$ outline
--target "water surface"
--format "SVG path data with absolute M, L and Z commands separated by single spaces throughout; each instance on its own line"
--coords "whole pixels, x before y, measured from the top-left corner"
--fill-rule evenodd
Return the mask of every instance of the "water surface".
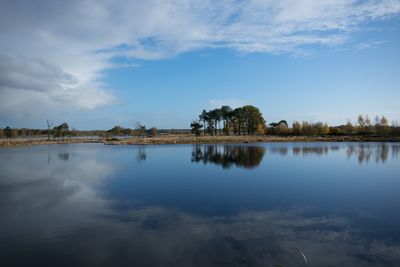
M 0 266 L 266 266 L 306 266 L 306 259 L 309 266 L 400 266 L 400 143 L 268 143 L 241 145 L 171 145 L 149 146 L 106 146 L 99 144 L 72 144 L 0 149 Z

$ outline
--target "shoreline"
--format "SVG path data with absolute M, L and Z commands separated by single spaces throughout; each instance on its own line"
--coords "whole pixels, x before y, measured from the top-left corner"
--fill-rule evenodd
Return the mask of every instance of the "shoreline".
M 118 139 L 119 138 L 105 139 L 100 139 L 77 138 L 62 140 L 24 140 L 18 139 L 0 140 L 0 148 L 18 147 L 54 144 L 89 143 L 98 143 L 106 145 L 152 145 L 175 144 L 210 144 L 249 143 L 272 142 L 400 142 L 400 137 L 359 136 L 331 136 L 321 137 L 299 136 L 201 136 L 197 138 L 193 135 L 179 134 L 170 135 L 151 137 L 137 137 Z

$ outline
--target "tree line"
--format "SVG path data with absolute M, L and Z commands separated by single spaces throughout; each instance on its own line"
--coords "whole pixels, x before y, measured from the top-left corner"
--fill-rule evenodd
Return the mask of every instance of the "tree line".
M 40 129 L 18 128 L 12 128 L 8 126 L 2 129 L 0 127 L 0 138 L 4 138 L 33 137 L 47 137 L 48 140 L 55 139 L 64 139 L 68 137 L 77 136 L 97 136 L 102 137 L 125 136 L 155 136 L 158 134 L 158 130 L 154 127 L 147 129 L 145 125 L 139 125 L 134 129 L 126 128 L 117 125 L 112 128 L 108 130 L 90 130 L 82 131 L 72 128 L 65 122 L 55 126 L 53 126 L 53 122 L 47 121 L 47 129 Z M 161 132 L 165 132 L 165 130 L 161 130 Z
M 51 138 L 56 139 L 65 139 L 65 137 L 70 136 L 75 134 L 76 130 L 71 131 L 69 125 L 65 122 L 59 125 L 53 127 L 53 125 L 48 122 L 48 129 L 40 129 L 18 128 L 12 128 L 8 126 L 3 129 L 0 129 L 0 138 L 5 138 L 10 139 L 8 138 L 27 137 L 39 137 L 46 136 L 49 141 Z
M 196 136 L 205 135 L 263 135 L 324 136 L 328 135 L 335 136 L 353 135 L 364 136 L 400 136 L 400 128 L 397 122 L 389 123 L 388 119 L 384 116 L 377 116 L 372 120 L 366 115 L 359 115 L 356 121 L 353 123 L 349 121 L 346 124 L 338 126 L 329 126 L 327 123 L 319 122 L 314 123 L 305 121 L 301 122 L 296 121 L 289 125 L 285 119 L 267 124 L 259 108 L 249 105 L 238 108 L 233 109 L 228 106 L 223 106 L 220 108 L 207 111 L 203 110 L 198 119 L 191 122 L 191 130 Z M 70 136 L 97 136 L 101 137 L 126 136 L 137 136 L 142 137 L 149 136 L 153 137 L 159 134 L 183 134 L 188 133 L 188 130 L 160 129 L 153 127 L 149 129 L 139 123 L 135 129 L 125 128 L 121 126 L 116 126 L 109 130 L 95 130 L 81 131 L 70 127 L 66 122 L 55 126 L 47 120 L 47 129 L 12 128 L 8 126 L 4 128 L 0 128 L 0 138 L 33 137 L 47 137 L 48 140 L 53 139 L 64 139 Z
M 338 126 L 329 126 L 328 124 L 319 122 L 315 123 L 302 122 L 302 123 L 295 121 L 292 125 L 292 129 L 286 128 L 282 128 L 278 129 L 277 133 L 280 134 L 302 135 L 307 136 L 323 136 L 327 135 L 338 136 L 349 136 L 353 135 L 360 136 L 400 136 L 400 128 L 397 122 L 393 122 L 390 126 L 387 119 L 385 116 L 376 116 L 374 121 L 370 120 L 368 116 L 359 115 L 355 123 L 348 121 L 346 124 Z
M 329 135 L 336 136 L 350 135 L 371 136 L 400 136 L 400 128 L 398 122 L 393 122 L 390 126 L 385 116 L 376 116 L 373 121 L 367 116 L 359 115 L 355 124 L 348 121 L 346 125 L 334 126 L 329 126 L 327 123 L 319 122 L 314 123 L 305 121 L 302 122 L 294 121 L 290 127 L 285 119 L 278 122 L 272 122 L 267 124 L 260 111 L 257 107 L 248 105 L 234 109 L 228 106 L 223 106 L 219 108 L 207 111 L 203 110 L 198 119 L 191 122 L 191 132 L 197 136 L 204 135 L 228 135 L 232 134 L 237 135 L 280 135 L 284 136 L 288 135 L 293 136 L 325 136 Z

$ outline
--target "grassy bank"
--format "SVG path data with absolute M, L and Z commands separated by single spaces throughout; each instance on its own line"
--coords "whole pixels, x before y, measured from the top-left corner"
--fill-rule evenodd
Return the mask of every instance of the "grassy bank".
M 49 140 L 51 141 L 43 140 L 28 140 L 30 139 L 24 140 L 18 139 L 12 140 L 14 139 L 10 139 L 6 140 L 0 140 L 0 147 L 16 147 L 27 146 L 38 145 L 59 144 L 80 143 L 103 143 L 103 141 L 99 139 L 100 140 L 92 139 L 76 139 L 56 140 Z
M 298 136 L 217 136 L 201 136 L 197 138 L 193 135 L 185 134 L 172 134 L 170 135 L 162 135 L 154 137 L 138 137 L 118 139 L 119 138 L 105 139 L 78 139 L 54 140 L 47 141 L 45 140 L 17 140 L 9 139 L 0 141 L 0 147 L 12 147 L 38 145 L 53 144 L 84 143 L 102 143 L 106 145 L 123 145 L 146 144 L 198 144 L 221 143 L 246 143 L 269 142 L 400 142 L 400 137 L 359 136 L 332 136 L 320 137 Z

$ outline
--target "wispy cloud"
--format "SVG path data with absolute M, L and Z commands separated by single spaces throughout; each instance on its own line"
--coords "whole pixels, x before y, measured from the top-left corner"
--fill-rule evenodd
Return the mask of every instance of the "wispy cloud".
M 356 48 L 357 51 L 361 51 L 362 50 L 372 48 L 376 48 L 380 45 L 386 42 L 384 41 L 373 41 L 371 42 L 363 42 L 358 44 Z
M 215 1 L 173 0 L 122 1 L 115 4 L 105 1 L 68 1 L 58 2 L 42 0 L 33 2 L 25 1 L 1 1 L 0 6 L 0 50 L 2 73 L 0 77 L 0 105 L 9 107 L 17 111 L 31 109 L 40 102 L 41 106 L 62 109 L 92 109 L 115 102 L 115 96 L 102 82 L 102 73 L 105 69 L 119 66 L 110 62 L 116 57 L 127 57 L 133 59 L 155 60 L 171 57 L 181 53 L 198 49 L 220 47 L 233 49 L 243 53 L 257 52 L 277 54 L 281 53 L 300 54 L 305 46 L 314 45 L 336 46 L 348 42 L 354 32 L 362 31 L 364 24 L 373 21 L 388 19 L 400 13 L 400 0 L 364 1 L 332 0 L 323 1 L 301 0 L 285 0 L 281 1 L 261 0 L 238 1 L 234 0 Z M 0 114 L 4 114 L 5 109 L 1 108 Z

